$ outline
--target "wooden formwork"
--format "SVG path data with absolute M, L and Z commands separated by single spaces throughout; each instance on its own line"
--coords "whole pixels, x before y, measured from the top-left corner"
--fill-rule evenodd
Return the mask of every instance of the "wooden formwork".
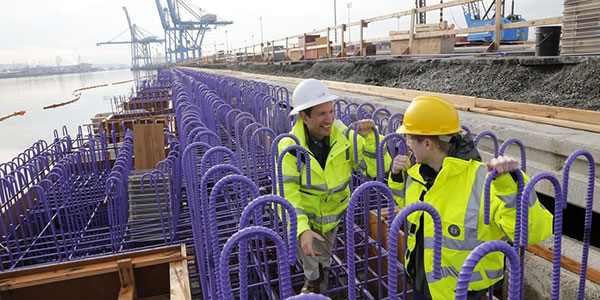
M 564 26 L 562 36 L 562 41 L 561 54 L 566 55 L 600 54 L 600 0 L 568 0 L 564 2 Z
M 185 244 L 177 245 L 81 260 L 0 273 L 0 299 L 18 300 L 23 299 L 43 299 L 47 300 L 82 299 L 90 300 L 121 299 L 191 299 L 191 294 L 187 264 Z
M 172 122 L 172 117 L 168 116 L 158 116 L 136 117 L 130 117 L 119 115 L 110 115 L 105 119 L 101 122 L 102 130 L 106 133 L 108 137 L 109 143 L 117 142 L 121 142 L 124 138 L 123 127 L 129 130 L 133 130 L 134 124 L 159 124 L 163 125 L 163 128 L 168 126 Z M 116 134 L 116 141 L 113 141 L 112 134 L 113 127 Z

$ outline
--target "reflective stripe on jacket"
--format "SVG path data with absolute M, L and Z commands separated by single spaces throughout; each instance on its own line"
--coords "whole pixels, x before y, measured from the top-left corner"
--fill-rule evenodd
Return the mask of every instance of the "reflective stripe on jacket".
M 427 213 L 424 214 L 424 267 L 431 296 L 435 300 L 455 298 L 455 289 L 458 275 L 463 264 L 468 255 L 478 245 L 489 240 L 513 239 L 514 235 L 517 197 L 517 185 L 510 174 L 503 174 L 492 181 L 490 207 L 490 225 L 485 225 L 483 219 L 483 188 L 488 171 L 485 164 L 475 160 L 467 160 L 451 157 L 445 157 L 442 167 L 430 189 L 426 189 L 425 182 L 419 171 L 421 164 L 416 164 L 407 171 L 408 176 L 404 182 L 394 182 L 390 175 L 389 186 L 393 191 L 396 202 L 402 207 L 418 201 L 423 193 L 423 201 L 435 207 L 441 216 L 443 237 L 442 254 L 442 279 L 436 281 L 433 277 L 433 221 Z M 494 252 L 483 258 L 475 268 L 469 286 L 469 290 L 484 290 L 503 278 L 504 256 L 501 252 Z M 529 244 L 535 244 L 541 242 L 552 234 L 553 217 L 541 204 L 533 194 L 530 198 L 529 219 Z M 415 248 L 417 229 L 422 225 L 419 221 L 422 212 L 415 212 L 408 217 L 409 227 L 413 227 L 409 232 L 407 244 L 405 265 L 408 266 L 410 254 Z M 526 174 L 522 173 L 526 183 L 529 179 Z
M 303 163 L 301 175 L 297 170 L 297 158 L 290 153 L 286 154 L 283 160 L 282 170 L 284 181 L 284 197 L 295 207 L 298 218 L 298 224 L 297 235 L 312 228 L 323 233 L 327 232 L 335 228 L 344 214 L 347 207 L 350 194 L 349 186 L 353 168 L 371 177 L 376 177 L 375 135 L 372 131 L 365 137 L 358 136 L 357 140 L 358 158 L 358 164 L 354 164 L 354 151 L 353 138 L 347 139 L 344 134 L 346 127 L 341 121 L 336 120 L 333 125 L 329 140 L 331 149 L 327 158 L 324 171 L 311 153 L 310 161 L 311 173 L 311 188 L 306 188 L 306 167 Z M 306 140 L 306 133 L 302 119 L 298 119 L 291 133 L 299 139 L 300 145 L 309 151 Z M 287 147 L 296 143 L 290 139 L 283 139 L 279 144 L 279 153 Z M 391 159 L 386 152 L 384 159 L 386 167 L 390 165 Z M 349 137 L 353 137 L 354 132 L 350 131 Z

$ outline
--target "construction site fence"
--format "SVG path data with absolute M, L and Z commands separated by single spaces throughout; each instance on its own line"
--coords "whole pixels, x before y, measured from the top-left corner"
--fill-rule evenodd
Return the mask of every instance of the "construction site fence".
M 501 31 L 507 29 L 548 25 L 563 23 L 563 16 L 558 16 L 532 20 L 504 23 L 497 17 L 492 25 L 454 29 L 453 25 L 449 26 L 441 21 L 443 17 L 439 17 L 441 23 L 422 25 L 417 23 L 417 16 L 428 11 L 440 10 L 440 15 L 443 16 L 443 9 L 458 6 L 462 6 L 480 2 L 480 0 L 454 0 L 443 3 L 367 18 L 352 22 L 339 24 L 273 40 L 269 40 L 256 44 L 228 50 L 222 54 L 203 57 L 197 63 L 211 63 L 261 61 L 277 61 L 317 59 L 324 57 L 328 58 L 352 56 L 367 56 L 367 45 L 398 40 L 407 40 L 409 44 L 395 55 L 413 54 L 411 47 L 415 39 L 438 38 L 465 34 L 487 32 L 494 32 L 494 36 L 488 48 L 485 52 L 498 51 L 501 39 Z M 398 23 L 401 17 L 410 17 L 409 30 L 399 31 L 390 30 L 389 36 L 382 37 L 366 38 L 365 28 L 372 23 L 397 19 Z M 357 27 L 359 37 L 353 41 L 345 40 L 344 33 L 353 27 Z M 493 15 L 502 16 L 502 5 L 496 5 Z M 314 40 L 314 35 L 319 36 L 324 33 L 324 40 L 317 43 L 308 41 Z M 331 31 L 341 32 L 339 41 L 331 38 Z M 299 52 L 301 55 L 292 55 L 291 52 Z M 312 51 L 315 55 L 307 55 Z

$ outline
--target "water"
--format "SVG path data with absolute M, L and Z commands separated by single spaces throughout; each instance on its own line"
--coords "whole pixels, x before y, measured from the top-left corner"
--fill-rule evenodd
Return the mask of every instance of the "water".
M 8 161 L 29 147 L 38 140 L 43 139 L 50 143 L 54 138 L 53 129 L 57 129 L 62 137 L 62 126 L 66 125 L 69 133 L 73 138 L 76 134 L 78 125 L 91 123 L 90 117 L 98 113 L 111 112 L 110 97 L 121 95 L 129 95 L 134 87 L 134 81 L 126 83 L 82 91 L 81 98 L 77 102 L 53 109 L 43 110 L 44 106 L 67 101 L 74 99 L 73 91 L 78 88 L 108 83 L 109 84 L 134 79 L 134 74 L 128 70 L 116 70 L 88 73 L 57 75 L 47 76 L 0 79 L 0 117 L 17 111 L 26 110 L 26 115 L 11 118 L 0 123 L 0 163 Z

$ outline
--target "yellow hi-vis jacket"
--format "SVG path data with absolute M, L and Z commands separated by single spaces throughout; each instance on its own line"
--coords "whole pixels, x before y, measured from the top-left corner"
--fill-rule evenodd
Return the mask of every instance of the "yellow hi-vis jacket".
M 282 168 L 284 187 L 284 196 L 296 209 L 298 225 L 297 230 L 298 238 L 301 233 L 312 228 L 317 231 L 325 233 L 335 228 L 344 214 L 349 202 L 350 192 L 349 186 L 353 168 L 371 177 L 376 177 L 376 155 L 375 135 L 372 131 L 363 138 L 360 134 L 357 138 L 358 150 L 358 164 L 354 164 L 354 146 L 353 139 L 354 131 L 350 131 L 349 139 L 343 134 L 347 127 L 338 119 L 333 124 L 329 142 L 331 149 L 327 158 L 324 171 L 307 146 L 305 127 L 301 118 L 295 125 L 290 133 L 298 138 L 301 146 L 305 148 L 310 154 L 311 188 L 306 188 L 306 164 L 302 165 L 302 175 L 297 170 L 297 158 L 289 152 L 285 155 L 282 164 Z M 291 139 L 282 139 L 278 146 L 279 152 L 296 143 Z M 390 155 L 386 153 L 384 157 L 385 166 L 389 166 L 391 161 Z
M 396 202 L 402 207 L 422 200 L 436 208 L 441 217 L 443 241 L 442 250 L 442 280 L 435 280 L 433 276 L 433 235 L 434 231 L 433 220 L 427 213 L 415 212 L 408 217 L 408 228 L 412 228 L 408 234 L 405 265 L 409 264 L 410 254 L 415 248 L 417 240 L 416 236 L 419 226 L 425 226 L 423 233 L 424 268 L 430 293 L 433 300 L 448 299 L 455 299 L 455 291 L 458 275 L 463 264 L 470 252 L 477 246 L 486 241 L 506 239 L 514 240 L 517 197 L 517 184 L 509 173 L 503 174 L 492 181 L 490 205 L 490 225 L 484 225 L 484 198 L 483 187 L 488 172 L 485 164 L 474 159 L 466 160 L 446 156 L 441 169 L 430 188 L 426 188 L 426 183 L 419 171 L 421 165 L 417 164 L 407 170 L 408 177 L 401 183 L 393 181 L 390 174 L 389 185 L 393 192 Z M 476 291 L 488 288 L 503 277 L 504 255 L 499 252 L 494 252 L 483 258 L 475 267 L 468 289 Z M 529 245 L 541 242 L 552 234 L 553 216 L 539 203 L 534 191 L 530 197 L 529 210 Z M 522 172 L 526 184 L 529 179 L 526 174 Z M 420 224 L 420 218 L 424 213 L 424 224 Z

